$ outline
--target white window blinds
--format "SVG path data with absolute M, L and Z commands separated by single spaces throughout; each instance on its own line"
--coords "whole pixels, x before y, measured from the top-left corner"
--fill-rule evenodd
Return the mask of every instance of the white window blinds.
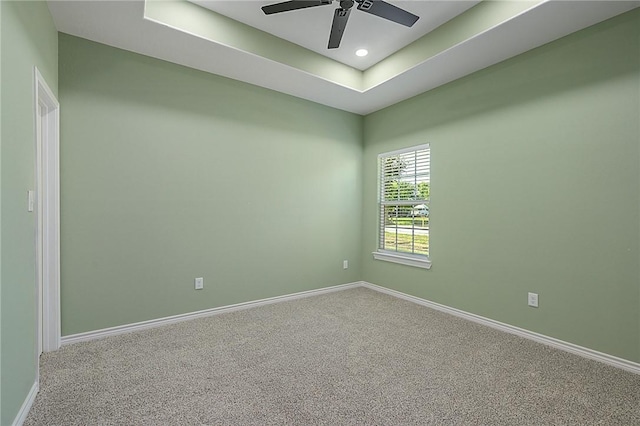
M 379 250 L 419 256 L 429 256 L 429 203 L 430 181 L 430 146 L 426 144 L 402 150 L 379 155 L 379 215 Z

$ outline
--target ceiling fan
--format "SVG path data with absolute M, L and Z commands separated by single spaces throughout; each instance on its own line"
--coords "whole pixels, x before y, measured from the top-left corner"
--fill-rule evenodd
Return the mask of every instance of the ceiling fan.
M 339 47 L 352 7 L 357 3 L 357 9 L 408 27 L 411 27 L 420 17 L 382 0 L 339 0 L 340 6 L 335 11 L 330 35 L 328 45 L 328 49 L 334 49 Z M 311 7 L 330 5 L 335 0 L 293 0 L 267 5 L 262 7 L 263 12 L 268 15 Z

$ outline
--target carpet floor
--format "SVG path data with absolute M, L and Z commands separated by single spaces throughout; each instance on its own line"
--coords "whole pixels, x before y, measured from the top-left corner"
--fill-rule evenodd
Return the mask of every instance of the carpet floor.
M 159 328 L 70 345 L 41 357 L 41 387 L 25 425 L 339 425 L 520 425 L 567 424 L 640 425 L 640 376 L 364 288 L 359 288 L 199 319 Z

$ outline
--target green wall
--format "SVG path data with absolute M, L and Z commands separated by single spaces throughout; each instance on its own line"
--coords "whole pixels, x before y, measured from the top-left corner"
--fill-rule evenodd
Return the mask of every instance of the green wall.
M 1 383 L 2 371 L 2 352 L 1 348 L 2 336 L 2 290 L 2 253 L 1 248 L 2 234 L 1 229 L 2 219 L 1 221 L 2 213 L 2 203 L 1 190 L 0 193 L 0 423 L 2 420 L 2 387 Z M 2 141 L 2 75 L 2 32 L 1 28 L 2 24 L 2 4 L 0 1 L 0 190 L 2 181 L 1 176 Z
M 65 35 L 59 34 L 61 123 L 61 286 L 62 336 L 141 321 L 360 280 L 362 144 L 362 117 L 250 85 Z M 194 277 L 205 277 L 205 290 L 194 291 Z M 349 259 L 350 268 L 343 271 L 342 260 Z
M 1 31 L 2 23 L 2 4 L 0 1 L 0 190 L 2 181 L 1 176 L 2 141 L 2 75 L 2 29 Z M 2 240 L 1 236 L 2 234 L 1 229 L 2 219 L 1 221 L 2 213 L 2 203 L 1 190 L 0 192 L 0 379 L 2 376 L 2 352 L 1 348 L 2 336 L 2 308 L 1 310 L 2 302 L 2 260 L 1 242 Z M 2 391 L 1 378 L 0 381 L 0 423 L 2 420 Z
M 582 31 L 366 117 L 364 159 L 363 278 L 367 281 L 637 362 L 640 361 L 640 278 L 639 273 L 640 195 L 640 12 L 636 10 Z M 371 253 L 376 249 L 377 220 L 376 193 L 376 157 L 378 153 L 429 142 L 432 156 L 431 245 L 432 270 L 426 270 L 373 260 Z M 540 293 L 540 308 L 528 308 L 526 303 L 528 291 Z
M 33 214 L 27 212 L 26 197 L 27 190 L 34 189 L 35 138 L 34 127 L 34 65 L 38 68 L 53 91 L 57 92 L 57 33 L 45 2 L 3 2 L 1 21 L 1 87 L 2 121 L 1 169 L 1 291 L 1 396 L 1 425 L 12 423 L 36 378 L 36 361 L 34 354 L 36 350 L 35 255 L 34 245 L 35 219 Z

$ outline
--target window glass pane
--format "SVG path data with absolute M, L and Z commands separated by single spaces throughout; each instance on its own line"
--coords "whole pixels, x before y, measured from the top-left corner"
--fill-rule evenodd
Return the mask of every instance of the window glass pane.
M 429 213 L 428 206 L 423 204 L 414 206 L 384 206 L 384 228 L 381 233 L 381 249 L 416 254 L 428 255 Z

